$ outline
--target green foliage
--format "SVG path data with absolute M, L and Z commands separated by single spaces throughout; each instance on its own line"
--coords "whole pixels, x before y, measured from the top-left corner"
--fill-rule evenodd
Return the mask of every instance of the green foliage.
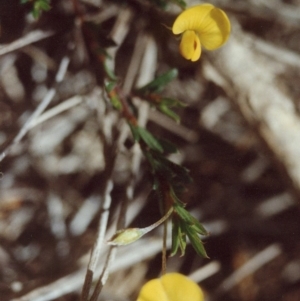
M 172 119 L 179 123 L 180 119 L 180 117 L 173 111 L 169 108 L 176 107 L 183 107 L 186 105 L 175 99 L 167 98 L 162 98 L 160 102 L 157 106 L 158 109 L 163 113 Z
M 141 127 L 137 127 L 138 132 L 141 139 L 146 143 L 149 148 L 160 153 L 161 153 L 164 151 L 162 146 L 160 143 L 150 132 L 145 129 Z
M 183 207 L 181 203 L 174 204 L 174 212 L 172 232 L 172 245 L 171 256 L 175 255 L 180 248 L 182 257 L 185 253 L 186 243 L 186 237 L 188 237 L 193 247 L 198 254 L 203 257 L 208 258 L 207 254 L 204 247 L 199 235 L 208 235 L 208 234 L 204 227 Z
M 136 94 L 145 95 L 150 94 L 156 92 L 161 92 L 166 85 L 178 76 L 178 70 L 176 69 L 171 69 L 171 70 L 157 77 L 152 81 L 146 85 L 140 88 L 136 91 L 138 93 Z
M 153 106 L 154 106 L 163 113 L 169 117 L 179 123 L 180 118 L 175 112 L 170 109 L 175 108 L 184 107 L 185 104 L 176 99 L 161 96 L 160 94 L 167 84 L 177 77 L 178 73 L 178 69 L 172 69 L 167 72 L 157 77 L 151 82 L 135 91 L 136 95 L 146 100 Z
M 159 142 L 163 148 L 163 149 L 166 154 L 170 154 L 177 153 L 178 151 L 177 147 L 174 144 L 167 140 L 163 139 L 158 139 Z
M 122 109 L 122 104 L 119 98 L 118 94 L 116 90 L 117 84 L 116 86 L 116 82 L 112 81 L 106 81 L 104 84 L 105 90 L 111 102 L 111 103 L 115 109 L 120 110 Z
M 109 66 L 108 61 L 110 58 L 107 54 L 105 48 L 110 43 L 106 44 L 105 37 L 100 38 L 102 34 L 97 35 L 97 27 L 90 26 L 86 28 L 91 30 L 92 38 L 93 52 L 98 56 L 98 60 L 102 65 L 105 77 L 104 84 L 105 91 L 114 108 L 118 110 L 127 121 L 130 127 L 134 141 L 139 144 L 144 155 L 150 166 L 152 178 L 153 195 L 158 199 L 162 209 L 165 213 L 168 209 L 172 209 L 172 248 L 171 255 L 175 255 L 179 249 L 184 256 L 188 238 L 197 253 L 203 257 L 207 257 L 204 247 L 199 235 L 207 235 L 206 229 L 185 209 L 185 203 L 182 202 L 179 197 L 192 180 L 188 170 L 184 167 L 169 160 L 167 155 L 178 151 L 176 146 L 166 140 L 160 139 L 156 137 L 145 128 L 138 126 L 137 121 L 137 108 L 130 99 L 135 96 L 149 102 L 152 106 L 177 122 L 180 122 L 180 117 L 171 109 L 176 108 L 184 107 L 185 104 L 176 99 L 168 97 L 162 96 L 162 92 L 168 84 L 178 76 L 178 69 L 172 69 L 158 76 L 153 80 L 144 86 L 131 92 L 127 95 L 122 94 L 122 86 L 119 80 Z M 121 234 L 120 238 L 122 244 L 132 240 L 138 239 L 139 235 L 136 236 L 136 230 L 125 230 Z M 151 0 L 157 5 L 162 6 L 166 5 L 169 1 L 159 0 Z M 172 1 L 179 5 L 184 6 L 185 2 L 178 0 Z M 124 241 L 123 233 L 126 236 Z
M 159 141 L 159 140 L 154 137 L 150 132 L 143 128 L 138 126 L 134 126 L 131 124 L 130 123 L 131 130 L 135 141 L 139 142 L 142 141 L 151 149 L 157 152 L 161 153 L 164 151 L 163 147 Z
M 31 12 L 33 16 L 35 19 L 39 18 L 42 12 L 49 11 L 51 8 L 50 4 L 50 0 L 21 0 L 19 1 L 23 4 L 29 3 L 32 5 L 32 9 Z
M 174 210 L 172 222 L 173 222 L 172 231 L 172 245 L 171 256 L 175 255 L 180 248 L 181 255 L 185 255 L 186 243 L 186 238 L 188 237 L 193 247 L 198 254 L 206 258 L 208 257 L 199 235 L 207 235 L 208 233 L 198 220 L 191 215 L 185 208 L 185 204 L 177 196 L 185 185 L 191 182 L 191 178 L 187 169 L 169 160 L 165 156 L 165 152 L 175 152 L 177 151 L 176 147 L 166 141 L 157 139 L 147 130 L 138 126 L 129 123 L 133 136 L 135 141 L 140 143 L 144 154 L 152 169 L 153 179 L 153 189 L 161 202 L 163 203 L 163 207 L 172 206 Z

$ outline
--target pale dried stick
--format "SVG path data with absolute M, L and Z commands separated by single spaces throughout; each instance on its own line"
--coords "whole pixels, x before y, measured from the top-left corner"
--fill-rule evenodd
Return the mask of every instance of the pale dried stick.
M 79 104 L 83 101 L 84 97 L 76 95 L 68 99 L 54 107 L 48 110 L 44 113 L 38 117 L 36 118 L 28 125 L 29 129 L 30 129 L 61 113 Z
M 70 231 L 73 236 L 77 236 L 82 235 L 87 228 L 90 223 L 98 212 L 100 208 L 101 200 L 99 196 L 97 195 L 93 195 L 89 197 L 89 198 L 85 200 L 70 222 L 69 227 Z
M 0 55 L 2 55 L 13 51 L 19 49 L 23 47 L 41 40 L 49 37 L 53 35 L 55 33 L 52 31 L 47 31 L 35 30 L 20 38 L 7 45 L 0 45 Z
M 90 301 L 95 301 L 97 300 L 100 293 L 108 278 L 111 264 L 112 264 L 116 255 L 117 249 L 116 247 L 110 247 L 107 255 L 101 275 L 99 277 L 94 290 L 90 299 Z M 117 228 L 122 227 L 125 222 L 124 214 L 125 215 L 126 214 L 127 200 L 126 200 L 122 202 L 122 203 L 118 218 L 117 224 Z M 118 143 L 118 148 L 120 149 L 127 137 L 128 133 L 127 128 L 125 127 L 121 127 L 121 132 L 119 136 Z
M 83 20 L 86 22 L 93 22 L 97 24 L 100 24 L 117 15 L 119 11 L 119 10 L 118 6 L 112 5 L 103 10 L 99 13 L 90 15 L 87 14 L 83 16 Z
M 129 30 L 129 24 L 131 20 L 132 16 L 132 11 L 128 9 L 123 9 L 125 10 L 120 11 L 118 17 L 110 34 L 110 38 L 119 46 L 108 49 L 108 53 L 111 59 L 107 61 L 107 66 L 110 70 L 114 70 L 115 64 L 115 57 L 117 52 L 119 48 L 126 36 Z
M 37 47 L 32 45 L 28 45 L 30 46 L 25 46 L 21 51 L 29 56 L 37 63 L 41 65 L 46 67 L 47 69 L 54 70 L 56 69 L 57 65 L 54 59 L 53 59 L 47 55 L 44 51 Z
M 110 193 L 111 193 L 113 187 L 113 183 L 110 178 L 107 182 L 104 195 L 104 199 L 102 205 L 102 213 L 100 218 L 97 236 L 92 251 L 88 265 L 85 280 L 83 287 L 82 293 L 81 300 L 88 300 L 88 297 L 93 279 L 98 262 L 100 253 L 104 238 L 107 226 L 109 214 L 109 211 L 111 203 L 111 197 Z
M 191 274 L 189 276 L 190 279 L 198 283 L 206 279 L 211 276 L 220 271 L 221 266 L 219 262 L 217 261 L 213 261 L 209 263 L 195 271 Z
M 14 145 L 18 144 L 21 140 L 27 133 L 31 127 L 31 125 L 42 113 L 45 110 L 52 100 L 56 93 L 56 88 L 52 87 L 53 88 L 50 88 L 41 102 L 29 118 L 22 127 L 17 136 L 13 139 L 12 143 L 8 145 L 4 151 L 0 154 L 0 162 L 2 161 L 12 148 Z M 55 80 L 56 83 L 60 83 L 63 79 L 66 73 L 70 60 L 66 55 L 61 61 L 58 71 L 56 75 Z
M 64 213 L 63 204 L 61 198 L 57 195 L 50 193 L 47 199 L 47 206 L 50 223 L 50 227 L 53 234 L 56 238 L 58 242 L 56 246 L 56 250 L 59 256 L 64 257 L 68 255 L 70 250 L 69 243 L 66 238 L 67 238 L 67 229 L 66 224 L 64 218 Z
M 238 269 L 234 272 L 227 278 L 221 283 L 216 292 L 217 295 L 223 294 L 231 289 L 246 277 L 252 274 L 265 265 L 281 254 L 282 250 L 278 244 L 272 244 L 257 254 Z
M 158 111 L 154 111 L 150 110 L 149 113 L 149 120 L 150 120 L 175 135 L 181 138 L 190 143 L 194 143 L 198 141 L 199 137 L 198 133 L 197 132 L 177 123 L 162 113 Z
M 37 288 L 23 296 L 16 298 L 10 301 L 48 301 L 56 299 L 62 296 L 72 292 L 78 291 L 82 283 L 82 279 L 86 272 L 86 267 L 79 269 L 79 271 L 61 278 L 45 286 Z M 112 273 L 124 269 L 128 268 L 137 263 L 152 257 L 158 253 L 161 249 L 161 238 L 153 238 L 150 245 L 148 239 L 142 239 L 136 242 L 135 244 L 122 248 L 122 253 L 120 249 L 119 255 L 116 259 L 112 265 L 111 270 Z M 96 269 L 95 277 L 99 275 L 102 270 L 102 265 Z M 168 248 L 171 244 L 171 241 L 168 241 Z

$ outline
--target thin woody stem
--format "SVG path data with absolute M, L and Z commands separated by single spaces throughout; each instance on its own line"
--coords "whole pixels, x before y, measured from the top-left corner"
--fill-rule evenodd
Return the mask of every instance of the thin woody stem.
M 172 206 L 167 213 L 159 220 L 153 224 L 147 227 L 140 229 L 143 233 L 143 235 L 151 231 L 161 224 L 162 223 L 166 221 L 170 216 L 173 212 L 174 210 Z
M 162 275 L 164 275 L 166 273 L 167 261 L 166 257 L 167 249 L 167 219 L 164 223 L 163 235 L 163 239 L 162 256 Z

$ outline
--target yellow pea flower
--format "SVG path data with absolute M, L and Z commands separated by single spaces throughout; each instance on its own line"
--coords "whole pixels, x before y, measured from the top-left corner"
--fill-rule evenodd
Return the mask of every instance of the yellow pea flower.
M 164 275 L 160 278 L 151 280 L 145 284 L 142 288 L 138 297 L 137 301 L 204 301 L 204 296 L 202 291 L 198 285 L 187 277 L 181 274 L 177 273 L 170 273 Z
M 182 34 L 182 37 L 180 45 L 180 52 L 186 60 L 196 61 L 200 58 L 201 52 L 201 45 L 208 50 L 214 50 L 222 46 L 227 40 L 229 36 L 231 28 L 230 22 L 224 11 L 211 5 L 206 3 L 188 8 L 181 13 L 176 19 L 173 25 L 172 30 L 173 34 Z

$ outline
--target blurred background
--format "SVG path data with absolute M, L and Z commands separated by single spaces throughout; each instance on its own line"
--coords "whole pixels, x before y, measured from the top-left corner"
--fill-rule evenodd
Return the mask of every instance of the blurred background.
M 178 50 L 179 38 L 173 35 L 170 29 L 180 8 L 170 1 L 158 0 L 86 0 L 50 1 L 51 10 L 43 12 L 36 20 L 32 15 L 32 2 L 21 4 L 19 0 L 0 0 L 0 297 L 1 301 L 79 300 L 91 250 L 96 239 L 99 222 L 104 212 L 103 203 L 111 196 L 107 229 L 97 271 L 99 275 L 106 259 L 107 241 L 115 231 L 118 212 L 124 199 L 129 199 L 127 211 L 122 213 L 126 227 L 146 227 L 161 217 L 158 201 L 151 196 L 151 179 L 149 169 L 120 112 L 113 108 L 104 90 L 106 68 L 114 71 L 123 90 L 128 96 L 134 88 L 146 84 L 156 76 L 176 67 L 179 76 L 166 86 L 161 94 L 182 101 L 187 107 L 174 109 L 181 119 L 180 125 L 157 110 L 144 100 L 132 97 L 138 111 L 139 122 L 157 137 L 167 139 L 178 146 L 179 152 L 168 157 L 173 161 L 189 169 L 193 182 L 189 184 L 183 198 L 188 210 L 204 225 L 210 234 L 204 240 L 209 259 L 200 258 L 190 245 L 182 258 L 178 255 L 168 258 L 167 272 L 178 271 L 196 280 L 205 292 L 207 300 L 250 301 L 300 301 L 300 214 L 299 210 L 300 182 L 300 0 L 210 0 L 228 14 L 232 24 L 232 34 L 225 46 L 211 53 L 204 50 L 199 61 L 192 63 L 182 58 Z M 134 244 L 118 248 L 110 273 L 99 300 L 127 301 L 136 299 L 141 286 L 150 279 L 160 276 L 163 227 L 159 227 Z M 186 1 L 188 6 L 198 4 L 202 1 Z M 106 54 L 110 58 L 105 66 L 102 61 Z

